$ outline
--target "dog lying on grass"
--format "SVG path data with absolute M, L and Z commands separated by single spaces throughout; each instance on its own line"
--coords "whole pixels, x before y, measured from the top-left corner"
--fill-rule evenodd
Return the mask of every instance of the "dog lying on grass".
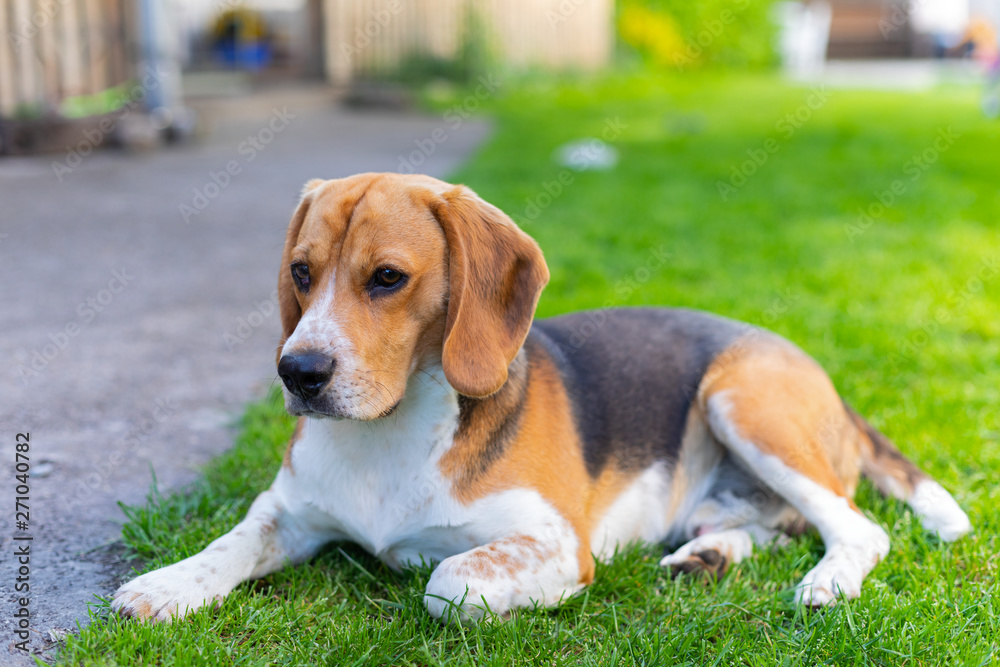
M 822 368 L 797 347 L 773 333 L 705 313 L 676 309 L 622 309 L 533 320 L 537 300 L 549 276 L 541 251 L 506 215 L 465 188 L 420 175 L 364 174 L 345 179 L 309 181 L 288 229 L 278 282 L 283 338 L 276 358 L 287 410 L 300 418 L 275 481 L 253 504 L 245 519 L 199 554 L 134 579 L 116 592 L 112 608 L 125 616 L 166 621 L 221 599 L 238 584 L 307 559 L 332 540 L 355 541 L 395 569 L 409 562 L 437 561 L 424 600 L 432 616 L 465 621 L 536 604 L 553 605 L 593 581 L 595 560 L 634 540 L 683 544 L 660 563 L 676 572 L 704 572 L 716 577 L 780 533 L 815 526 L 826 547 L 825 555 L 796 587 L 797 601 L 816 607 L 859 595 L 864 577 L 889 551 L 889 536 L 851 501 L 860 475 L 868 476 L 881 492 L 909 503 L 927 529 L 950 541 L 971 530 L 969 520 L 950 495 L 844 403 Z

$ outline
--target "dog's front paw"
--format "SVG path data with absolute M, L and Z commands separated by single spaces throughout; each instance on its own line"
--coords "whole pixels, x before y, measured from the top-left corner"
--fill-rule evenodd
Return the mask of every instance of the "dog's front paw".
M 145 574 L 123 585 L 116 591 L 111 605 L 113 610 L 123 616 L 156 622 L 168 622 L 195 611 L 208 603 L 219 604 L 226 593 L 212 588 L 209 572 L 194 572 L 183 563 L 177 563 Z
M 434 571 L 427 586 L 424 601 L 430 614 L 439 619 L 464 623 L 490 617 L 505 617 L 513 609 L 555 605 L 581 587 L 575 541 L 549 542 L 524 534 L 516 534 L 496 540 L 488 544 L 444 559 Z
M 465 553 L 445 559 L 434 570 L 426 588 L 424 602 L 432 617 L 448 622 L 468 623 L 481 621 L 489 615 L 502 616 L 507 614 L 513 606 L 516 588 L 507 576 L 488 576 L 495 573 L 476 568 Z

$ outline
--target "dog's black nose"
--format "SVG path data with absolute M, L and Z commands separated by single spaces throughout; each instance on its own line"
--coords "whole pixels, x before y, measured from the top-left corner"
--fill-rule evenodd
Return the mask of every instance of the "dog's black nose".
M 307 352 L 302 354 L 288 355 L 282 356 L 278 364 L 278 370 L 279 376 L 284 384 L 291 392 L 304 400 L 308 400 L 316 396 L 329 381 L 333 374 L 335 362 L 331 357 L 314 352 Z

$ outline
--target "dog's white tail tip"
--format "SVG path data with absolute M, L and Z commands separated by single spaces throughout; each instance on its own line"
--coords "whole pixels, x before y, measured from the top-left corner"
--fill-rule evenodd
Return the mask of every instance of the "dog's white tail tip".
M 937 482 L 929 479 L 925 479 L 918 483 L 908 503 L 920 518 L 923 525 L 928 531 L 936 533 L 942 540 L 951 542 L 972 531 L 972 526 L 968 517 L 951 495 Z

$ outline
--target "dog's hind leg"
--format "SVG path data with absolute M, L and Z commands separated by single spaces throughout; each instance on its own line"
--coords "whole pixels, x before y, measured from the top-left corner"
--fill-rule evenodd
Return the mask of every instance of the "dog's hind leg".
M 792 506 L 810 523 L 816 527 L 826 547 L 826 554 L 797 587 L 797 601 L 814 606 L 832 603 L 840 596 L 859 597 L 863 579 L 889 551 L 889 538 L 883 529 L 863 515 L 850 499 L 859 475 L 858 466 L 859 456 L 856 432 L 832 383 L 814 361 L 792 345 L 774 338 L 745 344 L 736 354 L 727 355 L 698 391 L 708 424 L 716 438 L 740 464 Z
M 717 579 L 724 575 L 730 565 L 734 565 L 750 555 L 754 545 L 762 545 L 773 542 L 776 538 L 788 540 L 781 531 L 794 529 L 801 524 L 801 516 L 777 494 L 762 485 L 749 473 L 736 464 L 730 456 L 725 456 L 714 471 L 715 483 L 703 500 L 696 505 L 679 528 L 681 536 L 688 541 L 660 561 L 661 566 L 670 567 L 674 574 L 687 573 L 707 574 Z
M 772 540 L 778 533 L 755 524 L 700 535 L 661 559 L 660 565 L 671 569 L 674 574 L 700 574 L 719 579 L 726 573 L 729 567 L 738 563 L 752 554 L 754 543 L 761 544 Z

